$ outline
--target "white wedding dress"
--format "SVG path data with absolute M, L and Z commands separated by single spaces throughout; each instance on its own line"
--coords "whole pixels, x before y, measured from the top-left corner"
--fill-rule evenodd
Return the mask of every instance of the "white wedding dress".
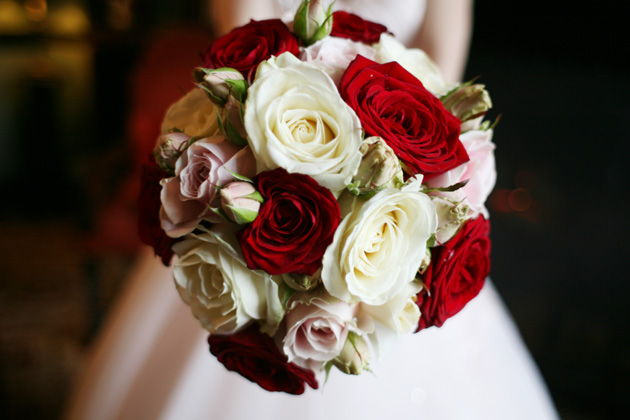
M 171 269 L 163 267 L 147 247 L 141 254 L 120 297 L 98 339 L 68 405 L 67 420 L 235 420 L 255 418 L 259 420 L 370 419 L 493 420 L 553 420 L 559 418 L 539 373 L 492 284 L 488 281 L 479 295 L 441 328 L 431 328 L 403 338 L 386 358 L 359 376 L 347 376 L 333 369 L 327 383 L 321 383 L 318 390 L 309 389 L 301 396 L 267 392 L 235 373 L 227 371 L 209 352 L 206 333 L 176 293 Z M 415 1 L 399 23 L 391 21 L 393 15 L 379 1 L 339 1 L 339 8 L 353 10 L 359 3 L 362 16 L 384 23 L 404 40 L 409 40 L 424 14 L 424 1 Z M 409 5 L 406 0 L 394 0 Z

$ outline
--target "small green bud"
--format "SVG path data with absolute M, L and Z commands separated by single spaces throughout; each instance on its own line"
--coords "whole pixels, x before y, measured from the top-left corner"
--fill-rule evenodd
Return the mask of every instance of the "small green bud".
M 298 9 L 294 17 L 293 28 L 294 33 L 300 38 L 306 46 L 310 45 L 322 39 L 330 34 L 332 30 L 332 3 L 327 10 L 324 9 L 320 0 L 303 0 Z
M 346 341 L 339 355 L 332 360 L 333 365 L 344 373 L 355 375 L 359 374 L 367 368 L 369 359 L 369 349 L 364 338 L 352 332 L 350 332 Z
M 247 182 L 237 181 L 228 184 L 220 189 L 221 205 L 224 213 L 227 218 L 239 224 L 245 224 L 253 222 L 257 215 L 263 200 L 260 194 L 253 185 Z
M 452 91 L 442 98 L 443 105 L 448 110 L 462 122 L 462 131 L 464 131 L 477 128 L 481 119 L 492 106 L 491 99 L 483 84 L 475 84 L 465 83 Z
M 296 291 L 307 291 L 312 289 L 316 287 L 321 281 L 321 269 L 311 276 L 304 274 L 290 273 L 282 275 L 282 279 L 287 286 Z
M 363 140 L 359 150 L 363 156 L 356 175 L 354 176 L 353 181 L 349 187 L 350 191 L 357 195 L 373 193 L 388 186 L 398 187 L 403 181 L 401 165 L 395 153 L 387 143 L 380 137 L 370 137 Z

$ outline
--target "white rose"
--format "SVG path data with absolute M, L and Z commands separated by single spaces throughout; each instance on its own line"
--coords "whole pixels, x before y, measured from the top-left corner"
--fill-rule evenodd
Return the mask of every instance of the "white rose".
M 469 156 L 469 161 L 428 181 L 429 187 L 446 187 L 468 179 L 467 183 L 463 188 L 450 193 L 444 192 L 438 193 L 453 200 L 462 201 L 470 207 L 468 216 L 473 218 L 482 213 L 487 219 L 489 215 L 484 203 L 494 187 L 497 178 L 494 153 L 495 146 L 492 140 L 493 130 L 471 130 L 460 135 L 460 139 Z
M 284 315 L 278 293 L 278 286 L 269 275 L 261 270 L 249 270 L 240 253 L 236 239 L 232 233 L 216 229 L 200 235 L 189 235 L 184 241 L 176 243 L 173 247 L 179 258 L 174 267 L 174 276 L 177 289 L 181 297 L 191 308 L 193 314 L 209 332 L 219 334 L 231 334 L 245 327 L 253 320 L 263 320 L 266 327 L 273 331 Z
M 331 37 L 329 36 L 304 49 L 301 56 L 302 60 L 324 71 L 332 78 L 337 86 L 341 78 L 348 66 L 356 57 L 359 54 L 372 60 L 376 57 L 376 50 L 368 45 L 350 40 L 345 38 Z
M 422 287 L 415 282 L 410 282 L 404 287 L 402 291 L 382 305 L 376 306 L 361 304 L 359 309 L 370 316 L 377 321 L 399 334 L 411 333 L 417 329 L 420 316 L 420 311 L 416 301 L 416 296 Z
M 249 89 L 245 109 L 244 122 L 257 163 L 257 172 L 283 167 L 289 172 L 309 175 L 331 191 L 341 190 L 349 183 L 361 160 L 360 148 L 362 131 L 358 117 L 341 99 L 333 82 L 324 72 L 298 59 L 290 53 L 285 53 L 260 64 L 254 82 Z
M 373 45 L 377 52 L 377 62 L 384 63 L 395 61 L 421 81 L 425 88 L 438 97 L 446 93 L 453 87 L 445 82 L 438 67 L 429 57 L 425 52 L 419 49 L 409 49 L 389 34 L 383 33 L 378 44 Z
M 401 190 L 391 189 L 382 190 L 364 203 L 359 197 L 354 200 L 353 208 L 341 222 L 335 234 L 333 242 L 327 249 L 323 258 L 322 281 L 330 294 L 344 301 L 363 302 L 370 305 L 381 305 L 396 295 L 414 278 L 425 256 L 427 240 L 435 233 L 437 226 L 437 218 L 435 206 L 427 195 L 419 192 L 420 183 L 418 182 Z
M 166 132 L 175 128 L 183 132 L 190 137 L 202 138 L 216 134 L 218 131 L 216 111 L 215 105 L 211 102 L 201 88 L 195 88 L 181 98 L 169 108 L 163 120 L 161 128 L 162 132 Z
M 336 357 L 341 351 L 351 328 L 355 308 L 341 301 L 331 302 L 319 297 L 314 297 L 308 302 L 298 302 L 286 315 L 287 332 L 283 342 L 283 351 L 288 357 L 288 361 L 293 362 L 302 367 L 315 371 L 320 370 L 324 363 Z

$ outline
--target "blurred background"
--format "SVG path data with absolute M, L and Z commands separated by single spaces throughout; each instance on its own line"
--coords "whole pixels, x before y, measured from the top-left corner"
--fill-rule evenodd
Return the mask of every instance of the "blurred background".
M 60 419 L 63 405 L 88 349 L 117 296 L 140 245 L 135 232 L 135 199 L 137 192 L 137 164 L 152 147 L 165 106 L 191 87 L 190 70 L 213 38 L 202 2 L 190 0 L 57 0 L 0 0 L 0 198 L 0 410 L 0 417 L 7 419 Z M 475 25 L 467 76 L 487 85 L 496 107 L 489 118 L 502 117 L 495 134 L 499 179 L 488 205 L 492 214 L 493 264 L 492 275 L 548 385 L 563 419 L 570 420 L 617 418 L 630 409 L 628 401 L 630 366 L 629 318 L 624 312 L 630 295 L 628 242 L 630 193 L 627 159 L 630 153 L 626 124 L 629 113 L 630 82 L 624 67 L 627 51 L 623 30 L 630 13 L 626 2 L 561 2 L 534 0 L 528 2 L 476 1 Z

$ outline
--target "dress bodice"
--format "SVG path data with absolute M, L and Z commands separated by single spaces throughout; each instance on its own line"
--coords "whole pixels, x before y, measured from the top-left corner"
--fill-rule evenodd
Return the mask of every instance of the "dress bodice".
M 426 6 L 426 0 L 336 0 L 333 9 L 345 11 L 353 13 L 359 13 L 364 19 L 376 22 L 384 25 L 402 42 L 408 45 L 415 37 L 422 23 L 424 17 Z M 301 0 L 276 0 L 280 15 L 284 17 L 292 18 L 291 14 L 295 11 L 297 6 Z

